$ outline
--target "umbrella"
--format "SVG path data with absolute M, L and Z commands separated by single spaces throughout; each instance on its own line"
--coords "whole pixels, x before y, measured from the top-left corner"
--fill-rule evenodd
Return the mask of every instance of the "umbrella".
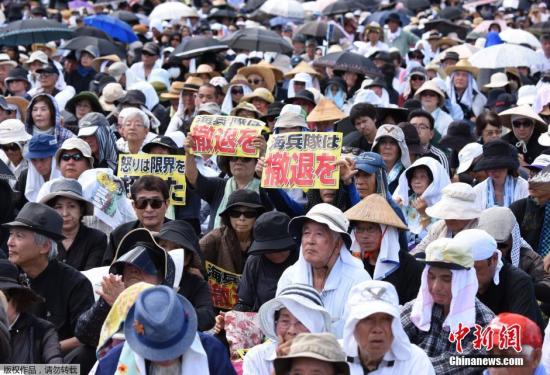
M 133 31 L 130 25 L 118 19 L 111 16 L 103 15 L 95 15 L 84 18 L 84 23 L 87 25 L 92 26 L 104 31 L 114 39 L 118 40 L 125 43 L 131 43 L 138 40 L 137 36 Z
M 150 20 L 154 19 L 169 20 L 178 20 L 182 18 L 197 16 L 196 11 L 192 8 L 180 2 L 166 2 L 160 4 L 156 6 L 150 14 L 149 17 Z
M 188 59 L 200 56 L 201 55 L 206 52 L 217 52 L 225 50 L 229 48 L 226 44 L 221 42 L 218 40 L 211 37 L 202 36 L 193 37 L 184 39 L 182 43 L 178 45 L 172 53 L 172 57 L 173 56 L 184 59 Z
M 314 61 L 312 65 L 322 67 L 329 67 L 335 70 L 340 70 L 352 72 L 368 76 L 381 76 L 380 70 L 376 67 L 372 61 L 362 55 L 346 51 L 344 52 L 340 52 L 330 53 Z
M 441 10 L 438 14 L 439 18 L 446 19 L 453 21 L 454 20 L 461 19 L 464 11 L 464 9 L 460 7 L 456 6 L 450 6 Z
M 529 48 L 517 45 L 509 44 L 503 44 L 495 45 L 480 50 L 471 56 L 469 60 L 472 65 L 479 68 L 496 69 L 510 67 L 520 67 L 525 66 L 529 67 L 540 63 L 540 57 L 536 52 Z
M 119 11 L 113 12 L 112 16 L 121 20 L 131 25 L 139 24 L 140 22 L 139 18 L 133 13 L 128 11 L 120 10 Z
M 104 39 L 111 41 L 112 41 L 111 37 L 106 34 L 105 32 L 94 27 L 87 26 L 83 26 L 81 27 L 77 27 L 79 28 L 73 30 L 74 32 L 74 37 L 81 36 L 89 36 Z
M 256 28 L 246 28 L 236 32 L 225 41 L 231 49 L 239 49 L 253 51 L 288 53 L 292 51 L 292 47 L 287 41 L 274 31 Z
M 294 24 L 299 24 L 303 23 L 303 19 L 295 19 L 282 17 L 278 16 L 278 17 L 271 18 L 269 19 L 269 23 L 270 27 L 282 26 Z
M 214 11 L 209 15 L 208 15 L 207 19 L 219 19 L 228 18 L 233 19 L 237 17 L 237 16 L 236 12 L 230 9 L 218 9 Z
M 266 2 L 266 0 L 249 0 L 251 1 L 246 1 L 246 3 L 244 7 L 241 10 L 246 13 L 250 13 L 258 9 L 262 4 Z
M 29 45 L 35 43 L 46 43 L 50 41 L 55 40 L 70 38 L 73 36 L 73 32 L 66 26 L 56 21 L 44 19 L 28 19 L 11 22 L 4 27 L 0 28 L 0 45 Z
M 112 42 L 105 39 L 98 38 L 90 36 L 80 36 L 70 40 L 63 44 L 59 47 L 60 49 L 71 50 L 77 51 L 85 48 L 90 45 L 91 45 L 98 49 L 100 56 L 115 54 L 121 56 L 125 56 L 125 51 L 124 51 Z
M 402 25 L 405 26 L 410 23 L 410 18 L 407 11 L 405 10 L 396 11 L 392 10 L 385 10 L 383 11 L 379 11 L 374 13 L 370 15 L 363 21 L 363 25 L 367 25 L 374 21 L 379 23 L 381 25 L 385 25 L 387 19 L 390 13 L 396 13 L 399 15 Z
M 416 12 L 420 10 L 424 10 L 430 8 L 431 5 L 429 0 L 406 0 L 404 3 L 406 8 L 416 13 Z
M 469 31 L 469 29 L 463 26 L 454 23 L 446 19 L 438 19 L 429 21 L 424 24 L 424 31 L 434 30 L 434 29 L 440 32 L 444 35 L 447 35 L 452 32 L 456 33 L 459 38 L 463 40 L 465 39 Z
M 541 43 L 533 34 L 523 30 L 519 29 L 510 29 L 510 28 L 501 32 L 499 35 L 504 42 L 515 44 L 525 44 L 530 46 L 535 49 L 541 48 Z
M 377 8 L 379 4 L 379 0 L 366 0 L 362 1 L 356 0 L 339 0 L 329 5 L 322 10 L 322 15 L 326 16 L 342 14 L 355 11 L 356 10 L 372 10 Z
M 441 61 L 447 52 L 455 52 L 458 54 L 460 59 L 465 59 L 470 57 L 475 53 L 479 51 L 480 50 L 476 47 L 470 44 L 465 43 L 467 44 L 463 44 L 451 47 L 441 52 L 436 56 L 435 61 Z
M 540 35 L 545 34 L 550 32 L 550 21 L 546 21 L 544 22 L 538 23 L 533 25 L 529 30 L 536 35 Z
M 73 10 L 74 9 L 84 8 L 89 9 L 93 9 L 93 6 L 89 3 L 85 1 L 81 0 L 75 0 L 73 1 L 69 1 L 68 4 L 69 9 Z
M 295 0 L 267 0 L 259 9 L 260 11 L 273 16 L 278 16 L 287 18 L 304 19 L 304 10 L 301 3 Z
M 317 38 L 325 38 L 327 30 L 328 23 L 319 21 L 311 21 L 298 28 L 296 31 L 297 34 L 302 34 L 307 36 L 311 36 Z M 334 27 L 330 42 L 333 43 L 337 43 L 341 39 L 345 37 L 344 33 L 342 31 L 339 27 Z
M 499 20 L 485 20 L 475 27 L 473 31 L 476 32 L 488 32 L 491 25 L 496 24 L 500 26 L 501 31 L 507 30 L 507 26 L 505 21 Z

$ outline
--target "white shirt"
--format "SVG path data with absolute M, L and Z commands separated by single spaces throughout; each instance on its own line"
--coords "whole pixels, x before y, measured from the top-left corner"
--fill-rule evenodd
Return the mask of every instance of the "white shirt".
M 452 117 L 440 108 L 438 108 L 433 112 L 431 114 L 434 119 L 434 127 L 443 138 L 447 133 L 448 128 L 450 123 L 453 121 Z
M 474 186 L 474 191 L 476 194 L 476 204 L 481 210 L 485 210 L 487 208 L 487 190 L 488 178 L 480 183 Z M 518 177 L 516 181 L 515 188 L 513 194 L 513 201 L 525 198 L 529 195 L 528 188 L 528 182 L 524 179 L 522 177 Z
M 243 365 L 243 375 L 272 375 L 274 369 L 273 362 L 276 357 L 276 352 L 277 342 L 269 341 L 255 346 L 249 350 L 244 358 Z
M 545 56 L 544 52 L 541 50 L 536 51 L 536 52 L 539 56 L 539 61 L 540 61 L 537 65 L 532 67 L 534 73 L 535 72 L 544 72 L 550 70 L 550 58 Z
M 369 375 L 391 375 L 412 374 L 435 375 L 435 372 L 429 358 L 425 352 L 417 346 L 411 343 L 411 357 L 407 360 L 397 360 L 394 358 L 388 358 L 389 353 L 384 357 L 385 361 L 376 370 L 369 373 Z M 358 359 L 356 358 L 353 363 L 349 363 L 350 371 L 350 375 L 364 375 L 363 369 Z M 388 367 L 387 362 L 393 360 L 393 365 Z
M 145 70 L 144 72 L 143 62 L 138 62 L 136 63 L 135 63 L 129 68 L 138 80 L 141 80 L 146 81 L 147 79 L 145 76 Z M 162 67 L 162 60 L 163 59 L 159 58 L 155 61 L 155 63 L 152 69 L 161 69 Z

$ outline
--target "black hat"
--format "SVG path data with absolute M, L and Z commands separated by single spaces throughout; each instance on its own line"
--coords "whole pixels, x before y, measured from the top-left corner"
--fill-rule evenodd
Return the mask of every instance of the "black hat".
M 404 108 L 394 107 L 376 107 L 377 115 L 377 119 L 380 125 L 384 124 L 384 119 L 389 116 L 393 118 L 396 124 L 398 124 L 401 122 L 406 122 L 409 114 L 408 110 Z
M 310 90 L 304 89 L 297 93 L 294 97 L 286 99 L 285 103 L 289 104 L 293 103 L 295 99 L 301 99 L 305 100 L 309 102 L 315 106 L 316 105 L 314 95 Z
M 483 153 L 479 161 L 475 165 L 473 169 L 476 172 L 491 169 L 506 168 L 515 171 L 519 168 L 518 153 L 517 149 L 507 142 L 500 140 L 494 140 L 483 145 Z
M 279 116 L 281 111 L 285 104 L 279 101 L 272 102 L 274 103 L 269 104 L 268 109 L 266 114 L 261 116 L 260 119 L 264 119 L 270 117 L 277 117 Z
M 62 233 L 63 219 L 56 210 L 44 204 L 32 202 L 27 202 L 20 211 L 14 221 L 1 225 L 4 227 L 21 227 L 43 235 L 54 240 L 61 240 L 66 238 Z
M 449 148 L 457 152 L 461 150 L 466 144 L 471 143 L 476 141 L 476 139 L 472 133 L 471 127 L 467 121 L 452 121 L 449 125 L 446 135 L 441 139 L 439 143 L 442 147 Z
M 159 47 L 156 43 L 152 42 L 148 42 L 147 44 L 146 42 L 142 49 L 142 53 L 144 52 L 152 55 L 159 56 L 160 54 L 160 49 Z
M 28 72 L 27 70 L 23 68 L 18 66 L 18 67 L 13 68 L 9 71 L 8 75 L 5 79 L 5 83 L 7 84 L 11 81 L 22 81 L 26 82 L 27 86 L 27 90 L 29 90 L 31 86 L 31 84 L 29 80 L 28 79 Z
M 405 136 L 405 141 L 407 145 L 409 152 L 416 155 L 420 155 L 424 154 L 424 150 L 421 144 L 417 129 L 409 123 L 405 122 L 401 122 L 398 126 L 401 128 Z
M 460 60 L 459 55 L 457 52 L 451 51 L 447 51 L 444 56 L 441 60 L 442 61 L 444 61 L 448 59 L 453 60 L 458 62 Z
M 389 14 L 385 22 L 385 24 L 387 24 L 391 21 L 393 21 L 398 22 L 400 26 L 402 26 L 402 22 L 400 17 L 398 13 L 394 12 L 393 12 Z
M 17 290 L 17 292 L 13 294 L 18 296 L 25 305 L 37 302 L 42 302 L 44 301 L 42 297 L 32 290 L 28 284 L 28 279 L 22 274 L 20 274 L 17 267 L 7 259 L 0 259 L 0 290 L 4 291 L 8 290 L 10 291 Z
M 223 216 L 227 214 L 235 207 L 244 206 L 244 207 L 253 208 L 259 211 L 259 214 L 265 210 L 258 193 L 252 190 L 246 189 L 239 189 L 230 194 L 228 198 L 227 204 L 225 209 L 218 216 Z
M 43 17 L 47 17 L 47 13 L 46 9 L 40 6 L 39 6 L 31 9 L 31 14 Z
M 271 211 L 263 214 L 258 217 L 254 226 L 253 233 L 254 240 L 249 249 L 247 254 L 259 254 L 265 252 L 271 252 L 291 250 L 296 250 L 296 244 L 288 232 L 288 225 L 290 221 L 289 216 L 284 213 L 276 211 Z
M 419 100 L 415 99 L 409 99 L 405 101 L 403 105 L 403 108 L 408 110 L 411 111 L 417 109 L 421 109 L 422 107 L 421 103 Z
M 292 39 L 292 42 L 306 43 L 307 39 L 305 35 L 298 33 L 299 34 L 295 34 Z
M 514 95 L 507 93 L 503 93 L 498 96 L 496 101 L 495 104 L 495 112 L 499 113 L 511 108 L 515 106 L 516 104 L 516 99 Z
M 485 108 L 492 108 L 496 106 L 497 98 L 498 100 L 499 95 L 506 93 L 505 89 L 500 88 L 497 88 L 490 90 L 487 97 L 487 101 L 485 105 Z
M 142 151 L 146 153 L 150 153 L 150 150 L 155 146 L 161 146 L 166 148 L 169 149 L 171 154 L 175 154 L 177 152 L 178 148 L 177 144 L 169 137 L 160 135 L 151 140 L 151 141 L 142 147 Z
M 368 88 L 376 86 L 379 87 L 386 89 L 386 83 L 383 77 L 376 77 L 373 79 L 369 80 L 367 84 L 365 84 L 364 88 Z
M 173 242 L 184 249 L 193 252 L 195 255 L 200 256 L 200 249 L 199 240 L 193 227 L 187 222 L 183 220 L 173 220 L 163 224 L 159 232 L 156 236 L 156 238 Z
M 386 62 L 391 63 L 391 59 L 392 60 L 389 52 L 385 51 L 378 51 L 374 53 L 370 56 L 371 61 L 372 60 L 382 60 Z
M 132 105 L 145 106 L 146 100 L 144 93 L 138 90 L 128 90 L 125 95 L 119 102 L 119 104 L 125 104 Z
M 59 71 L 54 65 L 50 64 L 47 64 L 37 69 L 36 72 L 40 74 L 41 73 L 47 73 L 60 75 Z

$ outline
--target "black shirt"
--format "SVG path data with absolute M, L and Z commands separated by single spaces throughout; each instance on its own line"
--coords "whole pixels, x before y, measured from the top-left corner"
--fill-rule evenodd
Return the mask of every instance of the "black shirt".
M 107 236 L 102 232 L 96 229 L 90 228 L 81 223 L 75 239 L 68 250 L 65 249 L 61 241 L 58 242 L 58 260 L 71 266 L 80 271 L 82 271 L 101 266 L 101 262 L 105 251 L 107 247 Z

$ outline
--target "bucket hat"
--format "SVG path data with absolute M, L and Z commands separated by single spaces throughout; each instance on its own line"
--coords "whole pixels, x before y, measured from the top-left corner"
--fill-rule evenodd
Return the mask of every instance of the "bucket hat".
M 108 67 L 107 70 L 107 74 L 108 74 L 114 78 L 118 82 L 119 82 L 123 74 L 125 74 L 128 69 L 129 69 L 127 65 L 123 62 L 121 61 L 119 62 L 115 62 Z
M 12 67 L 13 68 L 17 66 L 17 62 L 14 61 L 10 59 L 9 55 L 4 53 L 0 53 L 0 65 L 8 65 Z
M 201 79 L 197 77 L 189 76 L 183 84 L 182 91 L 185 91 L 198 92 L 198 91 L 200 87 L 203 83 L 202 79 Z
M 148 42 L 146 43 L 145 43 L 142 49 L 142 52 L 145 52 L 155 56 L 159 56 L 160 54 L 160 48 L 156 43 L 152 42 Z
M 496 88 L 500 88 L 504 87 L 509 84 L 509 81 L 505 73 L 499 72 L 492 74 L 490 78 L 490 82 L 488 84 L 484 85 L 484 88 L 489 89 Z
M 268 89 L 261 87 L 257 88 L 253 91 L 253 92 L 242 97 L 241 101 L 251 102 L 253 98 L 257 98 L 261 99 L 270 104 L 274 102 L 275 100 L 274 96 L 272 94 Z
M 198 325 L 196 313 L 192 304 L 185 298 L 166 286 L 156 286 L 142 292 L 134 305 L 129 311 L 124 324 L 124 332 L 126 341 L 134 352 L 145 359 L 152 361 L 166 361 L 180 357 L 188 350 L 195 339 Z
M 146 105 L 146 99 L 145 95 L 142 91 L 136 90 L 127 90 L 125 96 L 119 100 L 119 104 L 124 104 L 132 106 L 145 107 Z
M 295 94 L 295 96 L 291 98 L 286 98 L 285 103 L 289 104 L 293 104 L 296 99 L 301 99 L 306 101 L 310 103 L 314 106 L 316 106 L 315 97 L 313 93 L 308 89 L 304 89 Z
M 293 340 L 289 351 L 286 356 L 275 358 L 274 365 L 276 375 L 285 375 L 290 371 L 293 359 L 298 358 L 310 358 L 330 363 L 337 369 L 337 373 L 343 375 L 349 375 L 350 372 L 345 353 L 342 350 L 335 336 L 330 333 L 321 333 L 317 334 L 307 333 L 303 333 L 296 336 Z
M 76 137 L 72 137 L 65 140 L 59 149 L 58 148 L 55 154 L 55 158 L 57 165 L 60 165 L 60 159 L 63 151 L 70 150 L 76 150 L 80 151 L 87 160 L 89 162 L 90 168 L 93 168 L 94 162 L 94 158 L 93 158 L 91 149 L 88 143 L 80 138 Z
M 332 205 L 325 203 L 321 203 L 314 206 L 304 215 L 293 218 L 289 223 L 288 231 L 298 245 L 301 242 L 302 230 L 304 224 L 309 220 L 328 226 L 329 229 L 334 232 L 340 233 L 345 244 L 348 249 L 351 247 L 352 240 L 348 233 L 349 225 L 349 221 L 340 209 Z
M 345 216 L 349 221 L 370 222 L 394 227 L 398 229 L 407 230 L 409 229 L 402 220 L 397 215 L 385 198 L 378 194 L 370 194 L 345 212 Z
M 197 68 L 195 72 L 188 75 L 193 76 L 198 76 L 203 74 L 207 74 L 210 78 L 216 77 L 221 75 L 213 69 L 210 65 L 206 64 L 200 64 Z
M 494 206 L 484 210 L 479 217 L 477 229 L 483 230 L 493 237 L 496 242 L 505 242 L 510 238 L 512 231 L 517 222 L 513 213 L 509 208 L 505 207 Z
M 22 67 L 15 67 L 9 71 L 8 75 L 5 79 L 5 82 L 4 80 L 6 86 L 12 81 L 24 81 L 26 84 L 26 88 L 27 92 L 31 87 L 31 83 L 28 79 L 28 71 Z
M 424 82 L 420 88 L 416 91 L 414 97 L 419 100 L 420 100 L 422 92 L 429 91 L 435 92 L 439 97 L 440 101 L 440 105 L 442 104 L 445 99 L 445 95 L 444 93 L 439 87 L 435 81 L 431 80 Z
M 479 72 L 479 69 L 472 66 L 470 62 L 466 59 L 460 59 L 456 64 L 456 65 L 451 66 L 447 66 L 445 69 L 445 73 L 450 76 L 453 72 L 458 71 L 465 71 L 471 74 L 476 78 Z
M 502 124 L 508 128 L 512 128 L 512 116 L 515 115 L 523 117 L 528 118 L 534 121 L 536 129 L 543 131 L 547 131 L 547 126 L 543 119 L 533 110 L 531 106 L 527 105 L 523 105 L 521 106 L 513 107 L 498 114 Z M 539 140 L 540 143 L 540 137 Z
M 26 61 L 24 65 L 29 66 L 34 62 L 37 61 L 41 62 L 43 64 L 47 64 L 48 62 L 48 56 L 42 51 L 35 51 L 30 54 L 28 61 Z
M 0 290 L 8 291 L 17 290 L 17 298 L 24 301 L 25 305 L 35 303 L 44 302 L 44 299 L 30 288 L 28 284 L 28 280 L 25 276 L 20 274 L 17 267 L 7 259 L 0 259 Z M 20 310 L 22 306 L 18 306 Z
M 517 100 L 517 104 L 518 106 L 529 105 L 533 105 L 537 96 L 537 90 L 536 86 L 532 85 L 522 85 L 518 90 L 517 96 L 518 96 Z
M 12 143 L 17 142 L 27 142 L 33 137 L 25 131 L 25 126 L 21 120 L 15 119 L 8 119 L 0 122 L 0 145 Z
M 263 115 L 257 110 L 257 109 L 254 105 L 248 102 L 242 101 L 235 107 L 231 110 L 230 115 L 233 116 L 238 116 L 237 113 L 241 110 L 246 110 L 255 113 L 258 118 Z
M 466 270 L 472 268 L 474 265 L 474 260 L 472 254 L 471 247 L 461 241 L 457 241 L 449 238 L 439 238 L 429 244 L 426 249 L 426 258 L 420 261 L 432 266 L 443 268 L 459 270 Z
M 81 184 L 77 180 L 73 179 L 68 179 L 62 178 L 52 183 L 50 189 L 50 193 L 46 194 L 41 198 L 39 203 L 45 204 L 49 206 L 54 203 L 55 198 L 59 197 L 63 197 L 72 199 L 83 203 L 85 207 L 83 215 L 93 215 L 94 211 L 94 207 L 92 203 L 87 200 L 83 197 L 82 188 Z
M 102 91 L 102 94 L 99 99 L 99 102 L 103 110 L 107 112 L 112 112 L 116 107 L 118 101 L 125 97 L 126 92 L 119 83 L 113 82 L 106 84 Z
M 431 217 L 440 219 L 455 220 L 469 220 L 478 218 L 481 212 L 481 211 L 476 203 L 476 194 L 473 189 L 473 187 L 467 184 L 458 182 L 459 183 L 453 183 L 445 187 L 442 191 L 442 197 L 440 201 L 431 206 L 426 209 L 426 213 Z
M 230 211 L 236 207 L 242 206 L 254 209 L 258 211 L 258 215 L 265 211 L 265 209 L 261 201 L 260 197 L 258 193 L 252 190 L 248 189 L 239 189 L 230 194 L 228 198 L 226 208 L 218 215 L 221 216 L 228 215 Z
M 518 152 L 516 148 L 507 142 L 500 140 L 493 140 L 483 145 L 483 151 L 481 159 L 476 164 L 473 169 L 475 171 L 481 171 L 490 169 L 505 168 L 509 170 L 515 170 L 519 169 Z
M 452 121 L 449 125 L 446 135 L 441 139 L 439 143 L 442 147 L 449 148 L 453 150 L 458 151 L 462 149 L 466 144 L 471 143 L 476 141 L 476 140 L 471 131 L 470 125 L 465 121 Z
M 360 170 L 368 174 L 372 174 L 375 173 L 385 166 L 382 158 L 379 153 L 371 152 L 364 152 L 357 156 L 355 160 L 356 169 Z
M 254 240 L 251 245 L 248 251 L 248 255 L 257 254 L 261 254 L 265 252 L 271 252 L 291 250 L 296 250 L 296 244 L 288 232 L 288 225 L 291 219 L 284 213 L 275 211 L 272 211 L 261 214 L 257 219 L 253 231 L 253 236 Z
M 58 148 L 58 144 L 55 136 L 46 134 L 36 134 L 31 137 L 28 144 L 27 150 L 24 155 L 26 160 L 45 158 L 54 156 Z
M 459 165 L 457 168 L 456 173 L 459 174 L 463 173 L 469 170 L 473 163 L 475 159 L 481 156 L 483 151 L 483 146 L 477 142 L 473 142 L 466 145 L 459 151 L 458 155 Z
M 299 127 L 302 129 L 307 129 L 307 125 L 306 121 L 304 117 L 301 113 L 297 113 L 289 111 L 281 114 L 277 119 L 274 126 L 274 130 L 279 129 L 286 129 L 290 128 Z M 285 107 L 290 105 L 287 104 Z
M 54 240 L 61 240 L 66 238 L 62 233 L 63 219 L 54 209 L 42 203 L 27 202 L 19 212 L 14 221 L 2 225 L 3 227 L 8 228 L 20 227 L 43 235 Z
M 174 154 L 177 152 L 178 148 L 177 144 L 170 138 L 171 137 L 159 135 L 154 138 L 148 143 L 142 147 L 142 151 L 145 153 L 150 153 L 151 149 L 155 146 L 161 146 L 166 148 L 169 149 L 170 154 Z
M 191 251 L 196 256 L 200 256 L 200 252 L 199 240 L 193 227 L 187 222 L 183 220 L 173 220 L 163 224 L 158 234 L 154 235 L 157 239 L 171 241 L 187 251 Z
M 204 103 L 200 105 L 197 109 L 197 114 L 218 115 L 221 113 L 221 109 L 219 105 L 217 103 L 211 102 L 207 102 L 209 103 Z
M 347 115 L 339 109 L 331 99 L 325 98 L 321 98 L 319 102 L 309 114 L 307 118 L 307 122 L 313 122 L 338 121 L 344 119 Z
M 78 137 L 82 137 L 94 135 L 99 127 L 109 127 L 108 121 L 104 115 L 100 113 L 94 112 L 90 112 L 81 118 L 78 122 L 78 126 L 79 130 L 78 133 Z
M 90 91 L 82 91 L 77 94 L 70 99 L 66 104 L 65 109 L 69 112 L 74 114 L 76 110 L 76 104 L 81 101 L 86 100 L 90 102 L 93 112 L 102 112 L 103 109 L 96 94 Z

